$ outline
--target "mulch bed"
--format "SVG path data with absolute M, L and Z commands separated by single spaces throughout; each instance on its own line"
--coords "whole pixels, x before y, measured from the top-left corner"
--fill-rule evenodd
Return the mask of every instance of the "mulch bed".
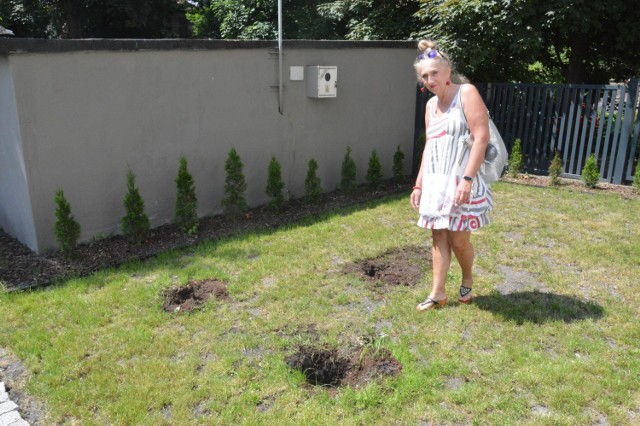
M 276 228 L 338 209 L 357 205 L 392 195 L 411 192 L 407 183 L 402 185 L 388 182 L 380 189 L 372 189 L 364 185 L 359 186 L 353 194 L 347 194 L 339 191 L 323 194 L 318 202 L 314 204 L 306 203 L 304 199 L 293 199 L 282 212 L 275 212 L 263 206 L 249 210 L 242 220 L 232 220 L 223 215 L 201 218 L 198 235 L 190 236 L 182 232 L 173 224 L 164 225 L 151 230 L 145 242 L 140 245 L 131 244 L 127 239 L 120 235 L 113 236 L 81 244 L 76 247 L 73 258 L 67 258 L 59 251 L 37 254 L 12 237 L 0 230 L 0 286 L 4 286 L 8 291 L 21 290 L 47 286 L 72 277 L 86 276 L 102 269 L 118 266 L 130 261 L 147 259 L 169 250 L 188 247 L 201 242 L 220 239 L 253 230 Z

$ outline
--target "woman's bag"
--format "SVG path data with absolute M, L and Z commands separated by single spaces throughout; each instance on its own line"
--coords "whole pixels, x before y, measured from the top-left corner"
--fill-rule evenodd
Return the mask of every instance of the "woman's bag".
M 485 155 L 485 159 L 479 170 L 480 175 L 481 175 L 486 183 L 489 184 L 499 180 L 508 162 L 508 151 L 501 136 L 492 119 L 488 118 L 489 124 L 490 136 Z
M 490 116 L 487 110 L 490 136 L 485 155 L 484 161 L 480 168 L 478 173 L 483 179 L 485 183 L 490 184 L 500 179 L 508 161 L 508 152 L 503 140 L 499 132 Z M 467 132 L 459 138 L 470 147 L 473 141 L 468 129 Z M 464 110 L 461 104 L 462 117 L 468 128 L 468 124 Z

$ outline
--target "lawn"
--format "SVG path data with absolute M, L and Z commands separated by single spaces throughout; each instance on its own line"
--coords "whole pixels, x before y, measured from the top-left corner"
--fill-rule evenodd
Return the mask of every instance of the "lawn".
M 173 252 L 36 291 L 0 293 L 0 346 L 13 351 L 31 374 L 25 390 L 48 405 L 46 424 L 114 425 L 271 424 L 450 424 L 507 425 L 640 424 L 640 298 L 637 286 L 640 275 L 640 201 L 612 194 L 534 187 L 501 182 L 494 185 L 495 208 L 492 224 L 473 235 L 477 256 L 474 304 L 467 306 L 455 302 L 461 272 L 455 263 L 448 277 L 449 304 L 441 310 L 417 313 L 414 306 L 428 295 L 431 280 L 428 259 L 429 233 L 416 227 L 416 213 L 409 206 L 408 196 L 395 196 L 314 218 L 273 231 L 258 231 Z M 403 367 L 399 374 L 377 377 L 362 386 L 321 386 L 309 384 L 302 372 L 291 368 L 286 361 L 300 346 L 334 348 L 343 353 L 358 347 L 372 353 L 388 350 Z M 425 268 L 417 285 L 383 285 L 346 271 L 349 265 L 409 247 Z M 228 298 L 212 299 L 191 313 L 163 311 L 163 296 L 169 288 L 212 278 L 227 283 Z

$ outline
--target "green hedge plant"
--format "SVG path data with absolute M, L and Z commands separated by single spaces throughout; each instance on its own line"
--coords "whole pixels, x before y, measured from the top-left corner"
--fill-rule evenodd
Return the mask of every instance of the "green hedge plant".
M 55 201 L 56 207 L 55 214 L 56 218 L 55 227 L 55 233 L 58 244 L 62 252 L 67 256 L 71 256 L 80 236 L 81 229 L 80 225 L 75 219 L 71 212 L 71 208 L 70 204 L 65 197 L 62 189 L 57 189 L 55 196 Z
M 351 148 L 347 146 L 346 151 L 344 156 L 341 168 L 341 175 L 340 188 L 343 192 L 350 193 L 355 191 L 357 185 L 356 184 L 357 169 L 354 161 L 351 157 Z
M 521 140 L 518 138 L 516 138 L 513 145 L 511 155 L 508 162 L 509 166 L 509 173 L 512 177 L 517 178 L 522 171 L 523 167 L 523 161 L 521 144 Z
M 549 170 L 550 184 L 553 186 L 558 186 L 560 183 L 560 176 L 562 173 L 562 160 L 557 150 L 555 150 L 555 153 L 550 165 Z
M 589 188 L 596 188 L 600 178 L 600 174 L 597 166 L 594 153 L 587 159 L 584 168 L 583 166 L 581 177 L 585 184 Z
M 266 194 L 270 197 L 269 206 L 272 210 L 280 211 L 284 208 L 285 202 L 285 196 L 284 191 L 285 185 L 282 179 L 281 172 L 281 167 L 275 156 L 272 156 L 268 168 L 268 173 L 266 190 Z
M 321 179 L 317 175 L 318 164 L 315 159 L 311 159 L 308 163 L 308 167 L 307 174 L 305 180 L 305 197 L 308 203 L 316 203 L 318 202 L 323 191 L 321 184 Z
M 379 157 L 375 148 L 371 153 L 368 163 L 368 167 L 366 176 L 366 180 L 372 188 L 377 189 L 381 188 L 384 182 L 384 176 L 381 165 Z
M 144 201 L 135 182 L 135 175 L 130 168 L 127 172 L 127 192 L 124 199 L 125 215 L 121 220 L 121 229 L 126 238 L 134 244 L 141 244 L 145 239 L 148 234 L 150 227 L 150 222 L 148 217 L 145 212 Z
M 393 156 L 393 163 L 392 168 L 393 178 L 394 182 L 398 183 L 402 183 L 405 181 L 404 166 L 404 160 L 405 156 L 401 149 L 400 145 L 398 145 L 396 150 Z
M 187 157 L 181 156 L 179 162 L 179 168 L 178 175 L 176 179 L 177 194 L 175 207 L 174 222 L 182 231 L 190 235 L 195 235 L 198 231 L 197 198 L 196 196 L 194 179 L 188 170 Z
M 247 186 L 243 171 L 243 164 L 239 155 L 235 149 L 231 149 L 228 154 L 225 164 L 226 175 L 224 189 L 224 196 L 221 202 L 223 208 L 226 215 L 233 219 L 240 219 L 248 209 L 245 197 Z

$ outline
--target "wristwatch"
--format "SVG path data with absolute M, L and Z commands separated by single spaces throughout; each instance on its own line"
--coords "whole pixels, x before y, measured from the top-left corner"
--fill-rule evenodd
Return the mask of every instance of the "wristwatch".
M 464 180 L 471 182 L 473 181 L 473 177 L 465 175 L 463 177 Z

